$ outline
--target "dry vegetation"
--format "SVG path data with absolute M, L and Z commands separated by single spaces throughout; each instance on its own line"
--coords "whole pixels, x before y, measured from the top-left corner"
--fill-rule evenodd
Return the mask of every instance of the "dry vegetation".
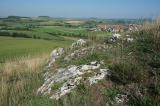
M 36 89 L 39 85 L 41 81 L 40 78 L 40 73 L 42 72 L 42 68 L 47 61 L 46 60 L 48 56 L 48 54 L 44 54 L 44 55 L 38 57 L 38 56 L 34 58 L 33 57 L 31 58 L 29 57 L 21 58 L 17 61 L 9 61 L 3 64 L 1 64 L 0 73 L 1 82 L 0 83 L 0 106 L 17 106 L 21 104 L 27 100 L 25 99 L 29 99 L 31 95 L 35 94 L 36 93 Z

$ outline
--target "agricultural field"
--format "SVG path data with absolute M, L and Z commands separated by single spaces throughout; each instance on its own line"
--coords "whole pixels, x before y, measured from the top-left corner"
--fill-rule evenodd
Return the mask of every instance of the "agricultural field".
M 11 16 L 11 17 L 0 19 L 0 62 L 2 63 L 6 61 L 7 59 L 12 60 L 13 60 L 18 57 L 29 55 L 34 55 L 46 52 L 49 53 L 53 48 L 66 46 L 71 43 L 75 40 L 81 38 L 87 39 L 94 36 L 105 37 L 111 36 L 112 34 L 113 33 L 105 32 L 93 32 L 87 31 L 86 25 L 88 25 L 88 21 L 84 20 L 77 20 L 59 19 L 55 19 L 44 17 L 33 18 L 25 17 L 24 18 Z

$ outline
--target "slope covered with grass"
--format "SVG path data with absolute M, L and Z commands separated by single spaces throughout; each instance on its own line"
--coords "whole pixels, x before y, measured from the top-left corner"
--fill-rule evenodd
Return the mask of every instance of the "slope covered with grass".
M 0 84 L 2 86 L 0 91 L 2 91 L 0 100 L 1 105 L 16 106 L 18 105 L 23 106 L 99 106 L 97 105 L 104 106 L 108 105 L 111 106 L 122 106 L 126 105 L 131 106 L 159 106 L 160 96 L 160 47 L 160 24 L 159 20 L 154 22 L 145 24 L 143 28 L 138 32 L 130 33 L 131 37 L 133 38 L 133 42 L 128 42 L 124 35 L 114 43 L 108 43 L 104 44 L 104 38 L 94 37 L 89 39 L 89 44 L 85 47 L 91 47 L 91 50 L 86 54 L 81 57 L 72 59 L 68 62 L 62 61 L 64 59 L 63 56 L 55 63 L 55 66 L 61 68 L 70 65 L 77 65 L 86 64 L 91 61 L 97 60 L 98 61 L 103 61 L 103 67 L 110 69 L 110 77 L 106 77 L 106 78 L 91 86 L 84 82 L 84 80 L 91 75 L 83 75 L 84 78 L 81 82 L 71 93 L 67 94 L 58 100 L 51 100 L 48 98 L 49 96 L 40 96 L 36 94 L 37 89 L 43 84 L 43 75 L 44 73 L 43 68 L 46 63 L 46 55 L 39 58 L 38 59 L 34 58 L 17 61 L 16 63 L 12 63 L 9 66 L 7 62 L 1 69 L 2 70 L 0 74 L 2 79 Z M 117 105 L 117 100 L 123 100 L 120 98 L 128 98 L 118 104 Z M 53 86 L 53 89 L 57 89 L 62 83 Z M 50 71 L 55 72 L 54 68 Z M 82 48 L 78 48 L 81 50 Z

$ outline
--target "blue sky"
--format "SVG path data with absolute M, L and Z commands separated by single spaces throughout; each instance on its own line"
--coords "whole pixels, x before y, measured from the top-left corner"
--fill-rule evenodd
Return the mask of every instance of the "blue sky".
M 0 0 L 0 16 L 16 15 L 21 16 L 39 16 L 43 15 L 55 17 L 67 17 L 80 18 L 84 17 L 85 18 L 89 17 L 108 18 L 152 18 L 160 16 L 160 0 Z

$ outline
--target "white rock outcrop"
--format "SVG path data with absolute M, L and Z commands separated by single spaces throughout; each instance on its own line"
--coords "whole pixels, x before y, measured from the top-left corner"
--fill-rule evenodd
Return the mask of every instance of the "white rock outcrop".
M 99 69 L 99 71 L 94 75 L 96 76 L 90 77 L 88 78 L 89 84 L 90 85 L 91 85 L 98 82 L 98 81 L 103 79 L 108 74 L 107 69 L 100 69 L 101 64 L 96 61 L 94 61 L 87 65 L 74 66 L 76 65 L 67 66 L 69 67 L 65 68 L 58 69 L 57 73 L 51 73 L 45 76 L 46 77 L 45 80 L 44 84 L 39 88 L 37 92 L 38 94 L 47 95 L 47 94 L 50 95 L 52 94 L 51 99 L 55 99 L 57 100 L 61 97 L 68 93 L 78 85 L 79 85 L 79 81 L 83 78 L 80 76 L 86 73 L 92 72 L 92 70 L 96 70 Z M 57 90 L 53 92 L 52 91 L 52 87 L 57 83 L 64 82 L 62 81 L 66 81 L 63 85 L 62 87 L 61 87 Z
M 67 56 L 63 59 L 65 62 L 65 58 L 72 60 L 72 58 L 76 58 L 77 59 L 82 57 L 80 56 L 84 56 L 87 55 L 88 52 L 91 52 L 92 48 L 88 48 L 90 47 L 86 48 L 81 48 L 77 50 L 75 50 L 71 53 L 69 52 L 65 53 L 67 52 L 62 48 L 58 48 L 52 51 L 52 52 L 50 55 L 49 63 L 47 67 L 47 69 L 44 75 L 44 82 L 42 86 L 37 90 L 37 94 L 40 95 L 49 95 L 50 97 L 50 99 L 55 99 L 57 100 L 68 93 L 69 93 L 79 85 L 81 80 L 83 79 L 83 74 L 85 77 L 85 74 L 90 74 L 91 72 L 91 76 L 86 79 L 86 83 L 90 83 L 87 85 L 91 85 L 96 83 L 100 80 L 104 79 L 106 75 L 110 75 L 108 73 L 108 69 L 101 69 L 101 67 L 104 63 L 103 61 L 99 62 L 97 61 L 93 61 L 87 64 L 79 65 L 70 65 L 64 68 L 55 68 L 53 64 L 55 63 L 58 58 L 59 58 L 64 54 Z M 73 47 L 69 49 L 72 51 L 72 48 L 78 47 L 80 46 L 84 46 L 87 42 L 82 39 L 81 39 L 71 45 Z M 54 88 L 57 84 L 59 85 L 57 89 L 57 86 L 56 89 Z M 52 70 L 54 71 L 51 71 Z

